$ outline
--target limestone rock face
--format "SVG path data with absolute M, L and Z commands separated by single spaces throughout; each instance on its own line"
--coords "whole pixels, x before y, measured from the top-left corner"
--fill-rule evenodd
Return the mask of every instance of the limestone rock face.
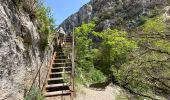
M 144 14 L 148 14 L 150 13 L 149 9 L 156 5 L 163 5 L 167 4 L 166 0 L 91 0 L 91 1 L 82 7 L 80 9 L 77 13 L 73 14 L 66 19 L 60 26 L 62 26 L 67 33 L 71 31 L 73 26 L 78 26 L 82 24 L 82 22 L 88 22 L 92 20 L 97 20 L 97 28 L 100 29 L 99 31 L 104 29 L 108 27 L 114 27 L 119 25 L 120 24 L 124 24 L 127 28 L 132 26 L 131 24 L 135 25 L 133 26 L 140 24 L 140 22 L 139 17 Z M 93 11 L 89 11 L 89 6 L 91 6 L 92 10 Z
M 0 0 L 0 100 L 23 100 L 25 89 L 28 88 L 36 74 L 44 56 L 44 52 L 41 51 L 39 47 L 40 37 L 39 33 L 37 32 L 37 28 L 35 24 L 31 21 L 29 16 L 26 12 L 18 11 L 16 7 L 11 0 Z M 47 60 L 45 59 L 49 57 L 50 52 L 48 52 L 45 57 L 44 68 L 42 69 L 46 70 Z

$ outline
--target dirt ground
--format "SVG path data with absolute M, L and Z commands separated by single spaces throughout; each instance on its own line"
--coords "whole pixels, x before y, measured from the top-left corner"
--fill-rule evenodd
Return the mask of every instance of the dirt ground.
M 105 89 L 89 88 L 88 88 L 81 86 L 81 90 L 78 92 L 76 94 L 75 100 L 116 100 L 117 97 L 124 94 L 125 92 L 124 90 L 117 86 L 112 84 L 110 84 L 110 85 L 105 88 Z

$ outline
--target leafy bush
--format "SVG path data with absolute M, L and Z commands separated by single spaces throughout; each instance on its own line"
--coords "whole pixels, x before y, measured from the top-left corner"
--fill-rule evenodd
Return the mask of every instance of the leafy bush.
M 88 24 L 83 23 L 81 26 L 76 28 L 75 32 L 76 46 L 75 51 L 76 49 L 76 58 L 77 64 L 76 66 L 77 70 L 76 68 L 77 76 L 76 74 L 77 78 L 76 79 L 80 82 L 86 85 L 89 84 L 98 82 L 102 82 L 105 81 L 105 76 L 100 71 L 95 68 L 94 67 L 93 59 L 95 55 L 94 54 L 95 50 L 93 49 L 91 49 L 92 43 L 92 39 L 89 38 L 89 35 L 93 30 L 95 26 L 96 25 L 92 22 Z
M 139 38 L 135 39 L 138 44 L 139 48 L 130 54 L 133 57 L 129 61 L 121 65 L 120 69 L 117 71 L 114 70 L 116 69 L 112 69 L 117 80 L 120 85 L 132 91 L 138 95 L 139 100 L 142 98 L 144 99 L 144 95 L 146 99 L 147 98 L 154 99 L 158 99 L 158 96 L 155 96 L 155 94 L 160 94 L 165 96 L 169 94 L 170 93 L 170 89 L 168 87 L 170 86 L 170 82 L 168 78 L 170 74 L 170 67 L 169 58 L 168 60 L 170 53 L 170 47 L 169 49 L 170 43 L 165 39 L 166 35 L 163 33 L 166 29 L 165 23 L 163 21 L 161 17 L 158 16 L 153 18 L 147 19 L 143 26 L 141 27 L 147 35 L 153 35 L 153 38 L 147 38 L 147 36 L 142 38 Z M 157 34 L 157 38 L 154 38 L 154 34 Z M 164 38 L 161 37 L 163 36 Z
M 41 90 L 38 89 L 38 87 L 33 86 L 30 92 L 29 91 L 29 95 L 28 93 L 27 96 L 23 99 L 26 100 L 44 100 L 44 98 L 42 94 L 41 95 Z
M 152 33 L 159 32 L 163 32 L 165 29 L 165 23 L 163 22 L 163 18 L 159 16 L 157 17 L 155 17 L 148 20 L 148 18 L 145 24 L 143 25 L 143 29 L 145 33 L 151 32 Z
M 24 9 L 30 16 L 31 20 L 33 19 L 31 18 L 36 18 L 38 21 L 40 25 L 39 30 L 38 30 L 40 34 L 41 40 L 40 46 L 42 49 L 43 50 L 47 47 L 49 40 L 53 40 L 49 38 L 54 38 L 52 37 L 51 37 L 55 31 L 55 26 L 53 16 L 51 14 L 51 9 L 49 7 L 45 7 L 42 0 L 13 0 L 14 4 L 20 9 Z
M 129 52 L 130 52 L 134 49 L 137 48 L 137 44 L 133 41 L 126 38 L 126 32 L 117 30 L 118 29 L 110 30 L 112 29 L 108 29 L 102 32 L 93 32 L 93 33 L 96 37 L 100 37 L 102 40 L 101 47 L 100 45 L 99 51 L 101 52 L 99 56 L 95 59 L 98 59 L 95 61 L 99 62 L 98 64 L 103 73 L 104 73 L 109 76 L 111 73 L 112 75 L 112 70 L 111 72 L 112 67 L 115 67 L 117 69 L 129 59 L 127 59 Z
M 36 15 L 35 13 L 37 20 L 38 18 L 39 23 L 40 21 L 41 26 L 39 30 L 41 38 L 41 46 L 43 50 L 47 47 L 49 41 L 50 35 L 52 35 L 55 31 L 54 19 L 52 17 L 50 8 L 46 8 L 41 1 L 39 1 L 36 8 Z
M 77 76 L 76 74 L 77 77 L 76 78 L 77 82 L 81 83 L 87 86 L 90 84 L 99 83 L 105 82 L 107 79 L 107 78 L 101 71 L 96 69 L 93 67 L 91 67 L 90 71 L 85 71 L 83 68 L 79 67 L 77 69 L 76 67 Z

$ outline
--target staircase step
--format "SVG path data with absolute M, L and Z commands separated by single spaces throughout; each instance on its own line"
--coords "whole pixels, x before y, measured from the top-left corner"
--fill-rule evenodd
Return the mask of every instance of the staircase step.
M 54 59 L 57 61 L 64 60 L 64 61 L 68 59 Z
M 70 71 L 72 67 L 53 67 L 51 70 L 52 73 L 58 72 L 69 71 Z
M 54 63 L 65 63 L 67 60 L 68 59 L 54 59 Z
M 50 78 L 57 78 L 62 77 L 62 74 L 50 74 L 50 76 L 49 74 Z
M 47 97 L 53 96 L 66 95 L 70 95 L 71 94 L 70 90 L 65 90 L 63 91 L 59 91 L 49 92 L 45 92 L 44 96 Z
M 53 63 L 53 67 L 64 67 L 66 63 Z
M 58 84 L 51 84 L 46 86 L 46 88 L 52 88 L 65 86 L 69 86 L 69 83 L 62 83 Z
M 46 92 L 52 92 L 57 91 L 70 90 L 70 87 L 68 86 L 62 86 L 58 87 L 54 87 L 50 88 L 45 88 Z
M 64 80 L 48 80 L 48 85 L 57 84 L 64 84 L 65 83 Z
M 53 70 L 58 69 L 64 69 L 71 68 L 71 66 L 67 66 L 69 67 L 56 67 L 52 68 L 52 70 L 55 69 Z
M 65 74 L 63 73 L 67 74 L 70 74 L 71 72 L 72 71 L 68 71 L 64 72 L 60 72 L 50 73 L 51 74 Z
M 60 80 L 69 79 L 71 78 L 58 77 L 60 78 L 52 78 L 48 79 L 48 81 L 55 80 Z
M 57 58 L 59 59 L 54 59 L 57 60 L 70 60 L 70 58 Z
M 61 68 L 59 69 L 51 69 L 51 73 L 62 72 L 65 70 Z M 55 68 L 55 67 L 54 66 L 54 68 Z M 57 67 L 56 66 L 56 68 L 57 68 Z
M 64 63 L 52 63 L 54 64 L 58 64 L 58 65 L 62 64 L 66 64 Z
M 60 56 L 56 56 L 55 59 L 66 59 L 68 57 L 64 55 L 58 55 Z

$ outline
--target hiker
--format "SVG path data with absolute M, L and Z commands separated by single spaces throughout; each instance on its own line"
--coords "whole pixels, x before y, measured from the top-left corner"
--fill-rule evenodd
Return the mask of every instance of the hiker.
M 62 27 L 60 27 L 58 31 L 59 34 L 58 39 L 58 43 L 59 49 L 62 49 L 64 46 L 65 34 L 65 33 Z

